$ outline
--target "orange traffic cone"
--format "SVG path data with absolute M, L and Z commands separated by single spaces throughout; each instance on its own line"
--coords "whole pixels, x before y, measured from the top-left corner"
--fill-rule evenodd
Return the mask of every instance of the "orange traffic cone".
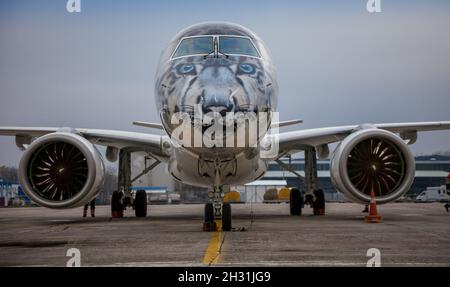
M 365 217 L 365 221 L 368 223 L 380 223 L 382 222 L 381 217 L 378 213 L 377 211 L 375 195 L 374 191 L 372 189 L 371 194 L 371 199 L 369 209 L 369 215 Z

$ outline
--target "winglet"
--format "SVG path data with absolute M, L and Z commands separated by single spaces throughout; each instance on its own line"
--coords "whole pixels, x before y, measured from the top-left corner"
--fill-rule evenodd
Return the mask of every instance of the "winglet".
M 158 129 L 163 130 L 163 125 L 158 123 L 152 123 L 140 121 L 133 121 L 133 125 L 142 126 L 144 127 Z

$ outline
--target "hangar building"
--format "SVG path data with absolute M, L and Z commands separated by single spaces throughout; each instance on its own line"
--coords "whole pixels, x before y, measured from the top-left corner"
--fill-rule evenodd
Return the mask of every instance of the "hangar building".
M 445 185 L 447 177 L 450 172 L 450 156 L 444 156 L 435 155 L 431 156 L 420 156 L 416 157 L 416 176 L 413 184 L 407 196 L 414 197 L 417 195 L 427 187 Z M 274 162 L 269 164 L 268 170 L 262 180 L 286 180 L 288 186 L 299 188 L 301 191 L 303 188 L 302 183 L 298 177 L 290 172 L 282 169 L 277 163 Z M 332 194 L 336 192 L 331 182 L 330 175 L 330 160 L 318 160 L 317 164 L 319 185 L 327 195 L 327 198 L 333 197 Z M 301 175 L 304 175 L 304 159 L 300 158 L 290 160 L 291 167 Z M 284 163 L 289 164 L 289 159 L 283 159 Z

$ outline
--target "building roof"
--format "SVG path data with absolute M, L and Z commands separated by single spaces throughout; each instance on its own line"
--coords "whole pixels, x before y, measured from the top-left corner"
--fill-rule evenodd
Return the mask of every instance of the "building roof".
M 424 155 L 422 156 L 416 156 L 415 159 L 417 161 L 442 161 L 449 162 L 450 160 L 450 156 L 442 155 Z M 294 162 L 304 162 L 304 158 L 303 157 L 299 157 L 297 158 L 291 158 L 291 161 Z M 280 159 L 285 162 L 287 162 L 290 160 L 286 157 L 284 157 Z M 329 160 L 327 159 L 325 160 L 318 160 L 318 162 L 328 162 Z
M 427 155 L 425 156 L 419 156 L 415 157 L 415 160 L 418 161 L 432 161 L 432 162 L 436 161 L 440 161 L 449 162 L 450 160 L 450 156 L 436 155 Z
M 131 190 L 139 190 L 154 191 L 167 190 L 167 187 L 165 186 L 134 186 L 129 188 Z
M 244 185 L 246 186 L 286 186 L 287 184 L 286 180 L 258 180 L 247 184 Z
M 449 174 L 448 172 L 442 171 L 423 171 L 419 170 L 415 172 L 415 177 L 436 177 L 447 178 Z M 263 178 L 265 178 L 269 177 L 270 178 L 293 178 L 298 177 L 290 172 L 284 171 L 267 171 Z M 320 171 L 317 171 L 319 179 L 320 178 L 329 178 L 330 176 L 330 170 L 324 171 L 318 170 Z M 305 176 L 304 171 L 297 171 L 301 176 Z

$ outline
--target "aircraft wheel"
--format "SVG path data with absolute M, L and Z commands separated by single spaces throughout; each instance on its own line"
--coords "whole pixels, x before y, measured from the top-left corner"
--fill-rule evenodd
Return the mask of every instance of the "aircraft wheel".
M 231 207 L 230 203 L 224 203 L 222 209 L 222 230 L 225 231 L 231 231 L 232 227 L 232 222 Z
M 134 204 L 135 213 L 136 217 L 146 217 L 147 215 L 147 195 L 145 191 L 146 190 L 138 190 L 135 195 Z
M 214 211 L 213 204 L 211 203 L 207 203 L 205 204 L 204 215 L 204 222 L 207 223 L 213 223 L 214 221 Z
M 314 215 L 324 215 L 325 213 L 325 198 L 323 190 L 319 189 L 314 191 L 315 199 L 313 206 L 313 211 Z
M 299 189 L 293 188 L 290 193 L 290 214 L 293 215 L 301 215 L 302 212 L 303 198 Z
M 115 191 L 112 193 L 111 202 L 111 216 L 114 218 L 119 218 L 123 217 L 123 205 L 121 201 L 123 195 L 121 192 Z

